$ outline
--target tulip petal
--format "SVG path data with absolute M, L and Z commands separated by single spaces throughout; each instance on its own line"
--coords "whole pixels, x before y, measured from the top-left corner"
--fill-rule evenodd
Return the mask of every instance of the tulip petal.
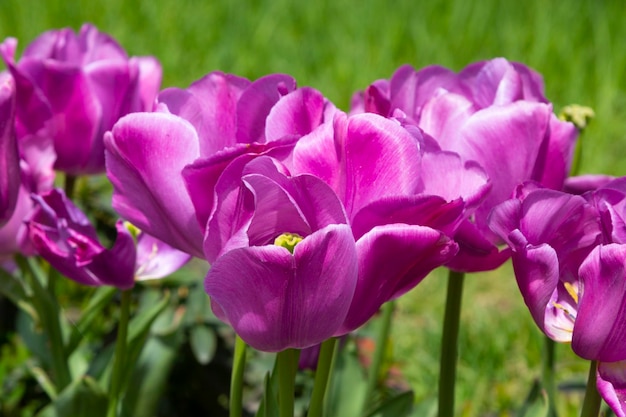
M 626 417 L 626 361 L 618 362 L 599 362 L 597 370 L 597 388 L 600 394 L 613 411 L 617 417 Z
M 236 144 L 236 131 L 237 125 L 236 110 L 238 101 L 245 90 L 251 83 L 247 79 L 232 75 L 219 72 L 212 72 L 194 83 L 186 90 L 175 88 L 166 89 L 160 93 L 158 101 L 167 105 L 169 111 L 189 121 L 197 131 L 200 139 L 200 154 L 208 158 L 217 152 Z
M 587 359 L 610 362 L 626 360 L 626 245 L 613 244 L 597 246 L 589 255 L 581 265 L 579 272 L 582 283 L 582 290 L 579 298 L 578 313 L 576 320 L 572 342 L 572 349 L 580 356 Z
M 18 147 L 14 129 L 15 105 L 15 85 L 11 76 L 6 71 L 0 74 L 0 171 L 2 174 L 0 177 L 0 227 L 7 223 L 11 217 L 16 206 L 19 189 L 21 185 Z
M 242 94 L 237 104 L 237 111 L 236 115 L 237 125 L 236 139 L 238 143 L 250 143 L 257 142 L 262 143 L 266 141 L 265 134 L 266 119 L 271 109 L 280 98 L 290 92 L 295 90 L 296 86 L 296 82 L 292 77 L 282 74 L 271 74 L 254 81 Z
M 265 129 L 265 137 L 268 142 L 280 139 L 286 136 L 294 135 L 300 137 L 312 132 L 323 121 L 325 100 L 321 93 L 311 88 L 300 88 L 288 94 L 280 99 L 271 109 L 267 117 Z
M 456 254 L 457 245 L 439 231 L 426 227 L 401 224 L 391 224 L 376 227 L 356 241 L 359 264 L 359 279 L 353 301 L 343 327 L 343 332 L 350 332 L 361 326 L 374 315 L 384 303 L 405 293 L 417 285 L 429 272 L 447 262 Z
M 359 114 L 348 119 L 345 148 L 345 174 L 346 178 L 345 205 L 350 218 L 357 213 L 361 208 L 375 200 L 388 196 L 398 196 L 415 194 L 419 186 L 420 176 L 418 170 L 421 157 L 417 142 L 406 130 L 395 121 L 372 114 Z
M 179 249 L 198 257 L 202 256 L 202 238 L 203 228 L 197 223 L 192 202 L 186 191 L 181 169 L 198 157 L 198 138 L 192 126 L 183 119 L 169 114 L 161 113 L 135 113 L 126 116 L 119 121 L 105 138 L 108 176 L 114 187 L 113 206 L 121 215 L 142 230 Z
M 205 287 L 213 302 L 220 307 L 214 310 L 221 319 L 230 323 L 243 340 L 256 349 L 266 351 L 278 351 L 290 348 L 304 348 L 312 346 L 336 334 L 348 310 L 354 291 L 357 275 L 356 249 L 348 225 L 333 225 L 318 231 L 307 237 L 296 246 L 293 256 L 284 248 L 273 245 L 235 249 L 221 256 L 212 266 L 205 280 Z
M 157 239 L 143 232 L 137 237 L 137 267 L 135 273 L 135 280 L 139 281 L 144 280 L 156 279 L 166 277 L 177 270 L 190 260 L 191 256 L 188 254 L 177 250 Z

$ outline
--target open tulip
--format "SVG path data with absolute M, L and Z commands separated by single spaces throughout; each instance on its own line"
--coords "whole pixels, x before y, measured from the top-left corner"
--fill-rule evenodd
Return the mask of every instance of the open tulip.
M 314 174 L 333 188 L 345 207 L 356 240 L 359 263 L 359 281 L 352 307 L 344 325 L 345 331 L 352 331 L 366 322 L 385 302 L 398 297 L 413 288 L 433 269 L 449 261 L 457 253 L 457 245 L 446 235 L 452 235 L 488 191 L 489 185 L 483 171 L 473 163 L 463 163 L 458 155 L 438 150 L 432 140 L 417 130 L 412 133 L 397 120 L 389 119 L 373 114 L 365 114 L 349 116 L 337 111 L 332 123 L 328 122 L 300 140 L 294 149 L 293 162 L 295 172 Z
M 596 190 L 579 196 L 545 189 L 537 189 L 535 185 L 520 189 L 519 198 L 502 203 L 494 209 L 490 221 L 492 229 L 510 245 L 513 251 L 513 263 L 519 287 L 533 317 L 540 328 L 554 340 L 571 343 L 573 351 L 581 357 L 598 362 L 597 379 L 598 390 L 617 415 L 626 416 L 626 311 L 624 302 L 626 298 L 626 179 L 620 178 Z
M 48 193 L 33 196 L 37 207 L 27 224 L 30 238 L 37 252 L 62 274 L 79 283 L 91 286 L 111 285 L 123 289 L 132 288 L 136 279 L 162 277 L 176 270 L 189 259 L 189 255 L 178 252 L 154 263 L 160 249 L 170 254 L 170 248 L 163 248 L 163 244 L 139 235 L 138 242 L 142 247 L 138 249 L 132 234 L 120 221 L 116 224 L 117 236 L 114 246 L 109 250 L 100 243 L 96 231 L 87 218 L 64 194 L 61 190 L 54 189 Z
M 55 168 L 74 175 L 104 172 L 104 158 L 103 135 L 122 116 L 132 112 L 150 110 L 158 90 L 161 78 L 161 69 L 156 59 L 149 57 L 129 58 L 121 47 L 110 36 L 99 32 L 93 25 L 85 24 L 77 35 L 70 29 L 53 30 L 42 34 L 27 47 L 19 61 L 15 61 L 17 39 L 7 38 L 0 46 L 0 53 L 16 82 L 17 97 L 16 128 L 19 139 L 30 136 L 50 138 L 53 142 L 57 156 Z
M 356 246 L 342 205 L 332 190 L 321 180 L 311 175 L 287 176 L 278 162 L 267 157 L 261 157 L 249 162 L 240 176 L 239 203 L 232 226 L 233 231 L 208 273 L 205 283 L 206 291 L 211 297 L 213 310 L 218 317 L 231 324 L 242 339 L 255 348 L 264 351 L 279 351 L 289 348 L 307 348 L 341 333 L 341 328 L 352 302 L 358 275 Z M 212 237 L 208 234 L 207 245 L 211 246 Z
M 508 256 L 508 252 L 500 252 L 497 246 L 503 242 L 487 226 L 488 216 L 493 207 L 511 197 L 515 187 L 525 181 L 533 180 L 548 188 L 561 190 L 570 167 L 577 131 L 572 123 L 559 121 L 543 94 L 543 84 L 539 75 L 521 64 L 511 63 L 501 58 L 470 65 L 458 74 L 440 67 L 428 67 L 417 72 L 408 66 L 400 67 L 388 83 L 376 83 L 369 87 L 363 95 L 361 109 L 390 117 L 400 111 L 406 115 L 407 120 L 415 124 L 436 140 L 443 150 L 456 152 L 466 161 L 475 161 L 484 169 L 491 181 L 491 191 L 474 213 L 473 218 L 461 227 L 455 238 L 460 247 L 459 254 L 448 264 L 450 268 L 461 271 L 477 271 L 497 268 Z

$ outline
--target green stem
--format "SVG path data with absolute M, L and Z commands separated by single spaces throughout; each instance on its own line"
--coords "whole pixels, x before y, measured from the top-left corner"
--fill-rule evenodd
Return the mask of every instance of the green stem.
M 324 401 L 332 368 L 332 361 L 336 343 L 336 338 L 331 338 L 322 343 L 319 354 L 313 390 L 310 402 L 310 405 L 307 417 L 320 417 L 323 415 Z
M 458 356 L 458 338 L 460 323 L 460 317 L 462 296 L 464 279 L 464 273 L 449 270 L 448 283 L 441 349 L 439 390 L 438 401 L 438 415 L 441 417 L 449 417 L 454 415 L 456 368 Z
M 246 355 L 247 345 L 237 334 L 235 344 L 233 364 L 230 389 L 230 400 L 229 417 L 241 417 L 243 410 L 242 402 L 243 394 L 243 383 L 246 360 Z
M 376 343 L 371 365 L 368 375 L 368 379 L 365 394 L 361 411 L 364 415 L 367 411 L 376 388 L 378 384 L 385 355 L 387 349 L 393 314 L 395 307 L 395 301 L 390 301 L 382 306 L 382 316 L 379 325 Z
M 127 290 L 122 292 L 120 321 L 118 325 L 118 332 L 114 355 L 114 360 L 111 379 L 109 395 L 109 399 L 107 417 L 117 417 L 119 399 L 122 382 L 122 376 L 125 369 L 128 325 L 130 312 L 130 306 L 132 299 L 132 290 Z
M 553 340 L 546 336 L 544 336 L 544 345 L 542 361 L 542 382 L 548 398 L 549 408 L 548 417 L 557 417 L 556 408 L 556 399 L 555 376 L 555 352 L 556 344 Z
M 77 178 L 76 176 L 70 174 L 66 174 L 65 179 L 64 190 L 67 197 L 67 198 L 72 199 L 73 197 L 74 192 L 76 184 Z
M 294 415 L 295 378 L 297 372 L 299 353 L 299 351 L 294 349 L 288 349 L 278 353 L 276 358 L 278 370 L 278 374 L 279 392 L 278 396 L 279 408 L 279 417 L 293 417 Z
M 581 413 L 581 417 L 596 417 L 599 415 L 601 404 L 601 398 L 597 389 L 596 382 L 597 375 L 596 377 L 597 361 L 591 361 L 589 371 L 586 391 Z
M 49 342 L 52 361 L 52 370 L 54 377 L 57 392 L 60 392 L 71 383 L 71 378 L 60 321 L 60 308 L 55 297 L 48 291 L 44 288 L 45 276 L 38 264 L 36 259 L 17 256 L 16 261 L 22 270 L 28 273 L 31 279 L 30 284 L 34 294 L 33 303 L 39 317 L 41 324 Z

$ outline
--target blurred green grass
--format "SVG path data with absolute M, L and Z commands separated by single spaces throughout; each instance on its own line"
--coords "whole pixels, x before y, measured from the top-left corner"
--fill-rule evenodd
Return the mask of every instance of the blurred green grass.
M 584 135 L 585 149 L 581 172 L 624 175 L 626 168 L 622 159 L 626 145 L 626 31 L 623 4 L 620 0 L 578 0 L 562 1 L 530 0 L 523 2 L 485 0 L 411 1 L 407 0 L 358 2 L 343 0 L 320 0 L 316 2 L 268 1 L 211 1 L 187 0 L 130 1 L 3 0 L 0 4 L 0 37 L 15 36 L 20 40 L 20 50 L 40 33 L 49 29 L 70 26 L 76 29 L 88 21 L 114 36 L 133 55 L 156 55 L 164 67 L 164 86 L 186 86 L 210 71 L 219 70 L 253 78 L 277 71 L 294 75 L 300 84 L 315 87 L 345 110 L 352 94 L 378 78 L 388 78 L 398 66 L 408 62 L 417 68 L 436 63 L 457 70 L 474 61 L 500 56 L 527 64 L 543 74 L 548 98 L 554 102 L 555 111 L 572 102 L 593 107 L 597 115 Z M 538 377 L 542 340 L 522 302 L 509 267 L 495 272 L 468 277 L 464 301 L 458 388 L 459 410 L 466 416 L 512 415 L 510 410 L 521 404 L 532 379 Z M 445 285 L 444 272 L 438 271 L 400 301 L 394 329 L 395 352 L 402 361 L 402 370 L 416 390 L 418 401 L 436 393 L 439 341 Z M 568 346 L 559 346 L 561 381 L 585 376 L 584 364 L 573 357 Z M 565 398 L 560 408 L 567 411 L 579 398 Z

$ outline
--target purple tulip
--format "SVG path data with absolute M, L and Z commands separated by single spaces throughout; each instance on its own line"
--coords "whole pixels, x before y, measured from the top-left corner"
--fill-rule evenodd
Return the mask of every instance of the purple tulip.
M 488 229 L 487 218 L 493 207 L 511 197 L 516 186 L 525 181 L 533 180 L 548 188 L 561 189 L 570 167 L 577 132 L 573 124 L 557 120 L 544 96 L 541 76 L 521 64 L 511 63 L 501 58 L 470 65 L 457 75 L 442 67 L 429 67 L 416 72 L 409 66 L 400 67 L 388 82 L 376 82 L 363 93 L 361 104 L 356 100 L 357 108 L 391 117 L 403 112 L 407 121 L 416 125 L 438 142 L 442 149 L 456 152 L 466 161 L 475 161 L 485 170 L 491 181 L 491 191 L 473 214 L 473 221 L 466 221 L 455 237 L 461 251 L 448 266 L 459 271 L 477 271 L 494 269 L 507 259 L 509 252 L 500 252 L 497 246 L 503 242 Z
M 147 279 L 164 276 L 176 270 L 189 259 L 188 255 L 179 252 L 172 254 L 169 248 L 149 237 L 139 234 L 137 249 L 133 237 L 121 221 L 116 224 L 117 236 L 114 246 L 110 249 L 105 248 L 100 242 L 95 230 L 85 215 L 59 190 L 55 189 L 43 195 L 33 195 L 37 208 L 27 224 L 29 236 L 37 252 L 62 274 L 81 284 L 92 286 L 110 285 L 123 289 L 132 288 L 136 279 Z M 164 258 L 160 257 L 159 250 L 164 250 L 168 256 Z
M 55 168 L 74 175 L 104 172 L 104 158 L 103 135 L 122 116 L 129 113 L 151 109 L 161 81 L 161 69 L 156 59 L 149 57 L 129 58 L 121 47 L 108 35 L 98 32 L 94 26 L 85 24 L 77 35 L 70 29 L 55 30 L 43 33 L 26 48 L 21 59 L 15 63 L 17 39 L 7 38 L 0 46 L 0 53 L 16 82 L 17 98 L 16 129 L 19 140 L 31 136 L 51 138 L 57 155 Z
M 385 302 L 398 297 L 413 288 L 433 269 L 449 261 L 457 253 L 457 245 L 445 235 L 452 235 L 488 191 L 489 187 L 483 171 L 473 163 L 463 163 L 458 155 L 438 150 L 428 137 L 421 135 L 419 129 L 411 133 L 399 121 L 372 114 L 350 116 L 337 112 L 333 121 L 325 124 L 299 141 L 294 149 L 293 162 L 295 172 L 312 174 L 322 179 L 333 188 L 345 207 L 356 241 L 359 264 L 359 279 L 353 303 L 343 328 L 345 332 L 352 331 L 366 322 Z
M 282 165 L 269 157 L 260 157 L 248 163 L 239 178 L 239 204 L 230 223 L 232 230 L 231 236 L 221 235 L 225 247 L 212 265 L 205 282 L 206 291 L 211 297 L 213 310 L 219 318 L 232 325 L 236 332 L 252 347 L 265 351 L 279 351 L 289 348 L 307 348 L 339 334 L 352 302 L 358 275 L 356 246 L 342 204 L 331 189 L 321 180 L 311 175 L 287 176 Z M 207 245 L 211 246 L 212 235 L 207 235 Z
M 625 416 L 626 403 L 626 297 L 626 177 L 611 182 L 592 192 L 588 192 L 581 196 L 537 188 L 536 185 L 520 189 L 519 198 L 502 203 L 494 209 L 491 218 L 491 228 L 513 248 L 513 263 L 519 287 L 533 317 L 538 325 L 549 337 L 562 342 L 570 342 L 575 353 L 584 358 L 599 362 L 597 382 L 601 395 L 619 416 Z
M 21 182 L 20 175 L 19 159 L 18 148 L 14 131 L 15 97 L 15 85 L 11 76 L 6 71 L 0 74 L 0 227 L 4 226 L 10 219 L 15 209 L 19 188 Z
M 232 175 L 221 181 L 223 171 L 233 163 L 239 167 L 259 155 L 268 154 L 283 160 L 288 159 L 296 140 L 316 127 L 333 108 L 318 92 L 309 88 L 296 89 L 294 80 L 289 76 L 277 74 L 267 76 L 253 82 L 234 76 L 216 72 L 206 76 L 187 89 L 166 89 L 158 97 L 158 112 L 132 114 L 121 119 L 105 139 L 107 151 L 107 173 L 114 187 L 113 206 L 123 216 L 141 229 L 179 249 L 198 257 L 204 257 L 203 238 L 206 225 L 215 208 L 214 194 L 217 187 L 231 187 L 226 183 Z M 232 189 L 240 187 L 237 182 Z

